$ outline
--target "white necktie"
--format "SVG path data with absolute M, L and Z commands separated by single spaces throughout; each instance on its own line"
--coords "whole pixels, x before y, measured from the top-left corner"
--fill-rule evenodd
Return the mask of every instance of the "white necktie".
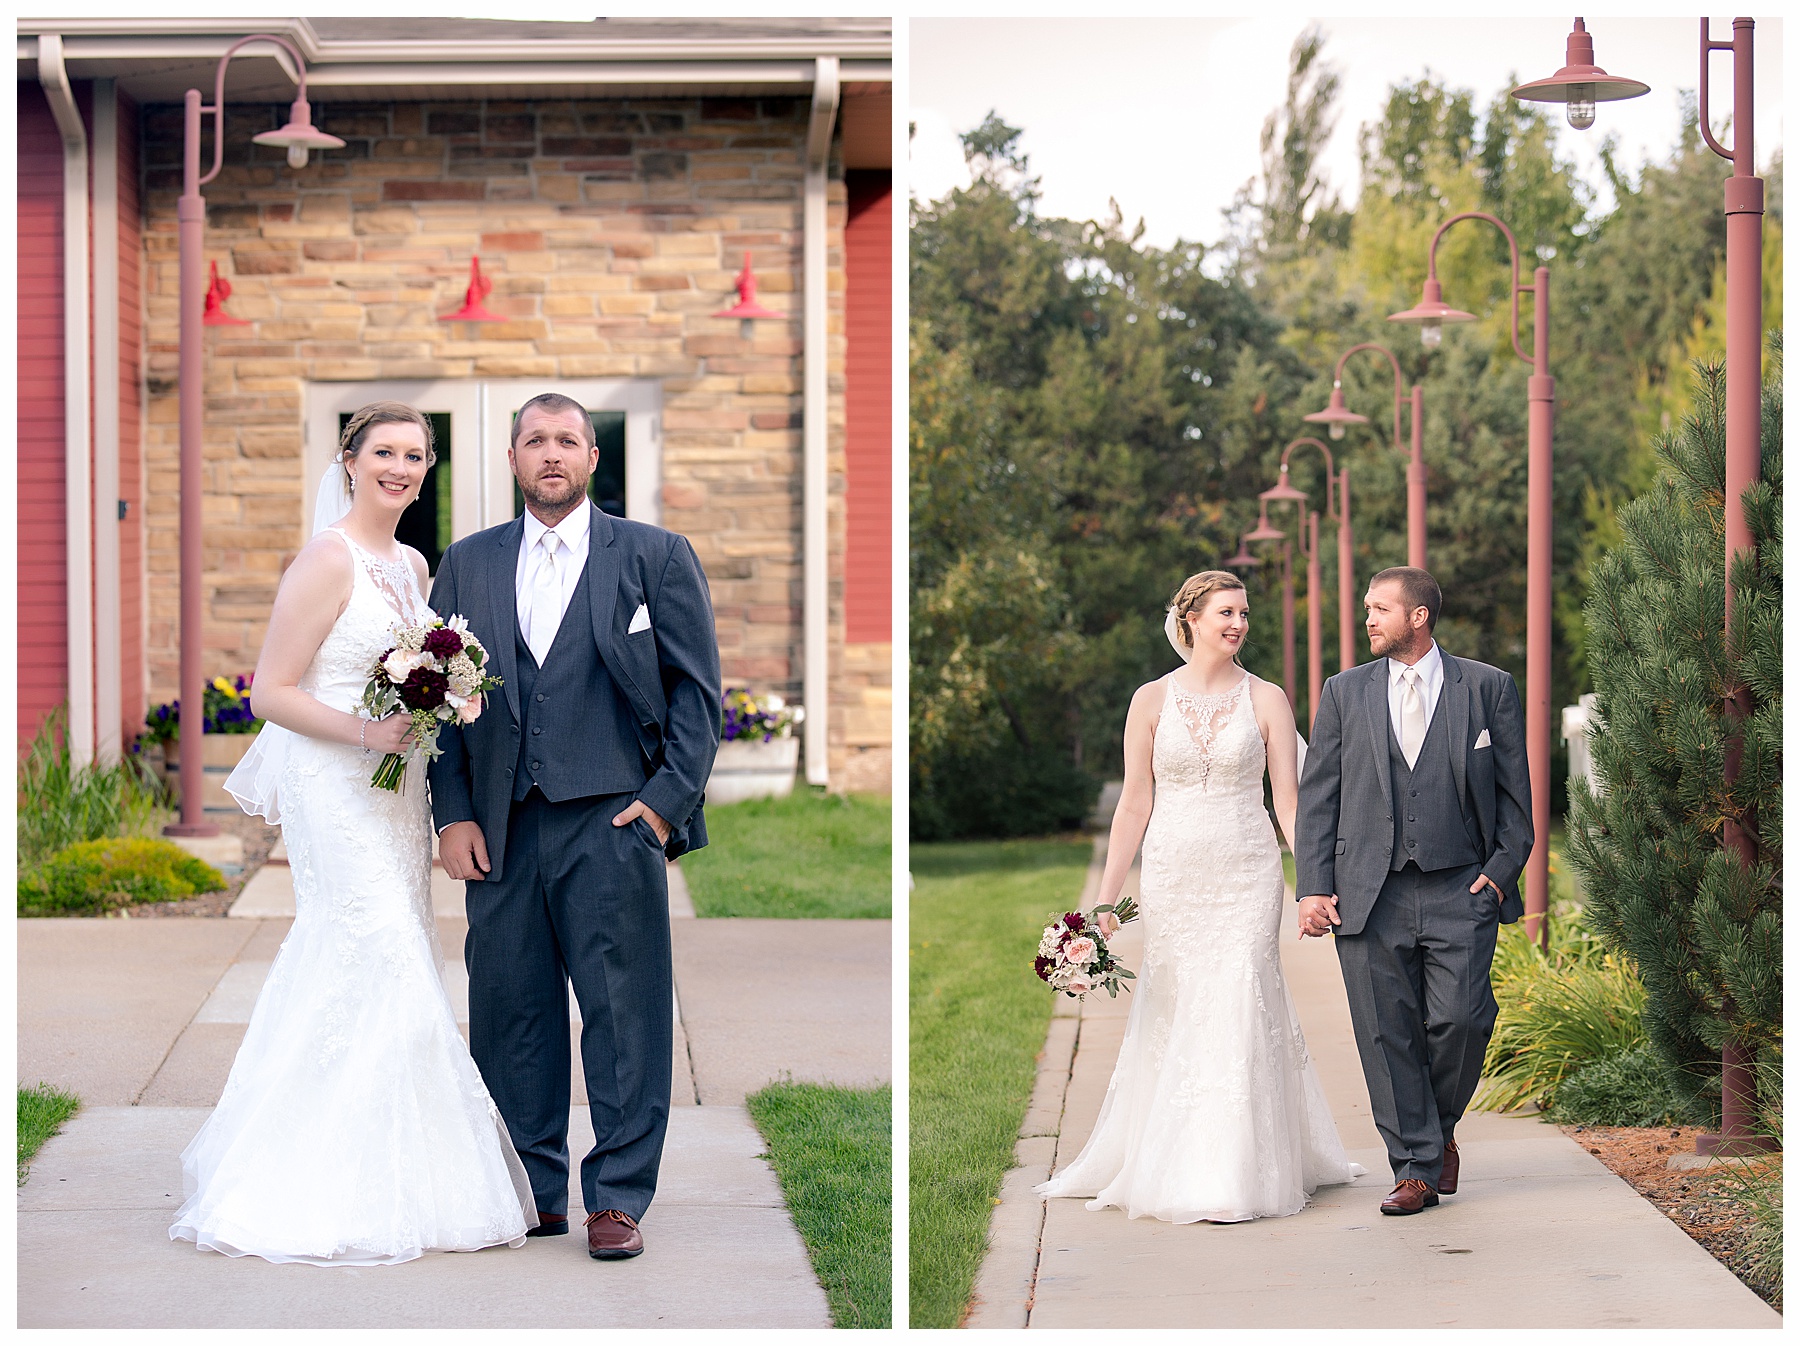
M 1416 668 L 1408 667 L 1402 673 L 1404 688 L 1401 706 L 1400 740 L 1403 754 L 1410 768 L 1416 766 L 1426 729 L 1425 709 L 1419 673 Z
M 555 531 L 545 531 L 539 544 L 543 553 L 536 568 L 529 597 L 527 643 L 539 666 L 544 665 L 562 618 L 562 601 L 559 557 L 561 541 Z

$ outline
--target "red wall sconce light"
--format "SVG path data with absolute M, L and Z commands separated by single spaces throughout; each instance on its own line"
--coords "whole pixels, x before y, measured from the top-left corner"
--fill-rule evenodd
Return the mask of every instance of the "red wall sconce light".
M 439 321 L 475 323 L 506 321 L 504 317 L 492 313 L 484 307 L 482 302 L 492 291 L 494 283 L 481 273 L 478 255 L 471 258 L 470 282 L 466 290 L 463 307 L 454 313 L 440 317 Z
M 205 293 L 202 324 L 206 326 L 251 325 L 249 321 L 232 316 L 224 311 L 223 304 L 230 296 L 233 288 L 228 280 L 219 277 L 216 260 L 209 264 L 209 283 Z
M 751 266 L 751 254 L 746 250 L 742 269 L 735 279 L 738 302 L 732 307 L 715 312 L 710 316 L 740 319 L 740 335 L 745 339 L 750 338 L 752 321 L 756 319 L 786 319 L 789 315 L 768 309 L 756 302 L 756 283 Z

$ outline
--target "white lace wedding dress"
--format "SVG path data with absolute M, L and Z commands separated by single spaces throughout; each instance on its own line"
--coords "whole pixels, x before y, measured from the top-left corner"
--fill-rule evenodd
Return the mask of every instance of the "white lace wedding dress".
M 1122 1046 L 1096 1125 L 1079 1156 L 1036 1190 L 1048 1196 L 1092 1196 L 1088 1209 L 1114 1208 L 1175 1223 L 1205 1220 L 1228 1222 L 1297 1213 L 1317 1186 L 1347 1182 L 1365 1170 L 1346 1160 L 1282 973 L 1277 943 L 1290 915 L 1276 835 L 1262 801 L 1266 751 L 1254 717 L 1248 672 L 1232 690 L 1215 696 L 1195 696 L 1169 678 L 1153 741 L 1154 804 L 1142 845 L 1140 906 L 1144 949 Z
M 266 808 L 281 824 L 294 883 L 296 919 L 266 979 L 218 1106 L 182 1155 L 186 1198 L 169 1233 L 205 1249 L 281 1262 L 364 1266 L 404 1262 L 427 1252 L 522 1244 L 536 1206 L 523 1168 L 461 1036 L 446 992 L 430 897 L 431 832 L 423 763 L 415 759 L 398 794 L 368 785 L 377 760 L 359 749 L 267 728 L 275 755 L 278 806 Z M 345 538 L 355 560 L 352 596 L 299 684 L 333 709 L 353 711 L 395 624 L 429 616 L 409 569 L 370 555 Z M 254 768 L 232 778 L 235 794 Z

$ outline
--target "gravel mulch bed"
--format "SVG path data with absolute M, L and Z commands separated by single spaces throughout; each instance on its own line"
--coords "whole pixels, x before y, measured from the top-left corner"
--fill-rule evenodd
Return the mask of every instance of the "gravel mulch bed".
M 250 877 L 266 862 L 270 852 L 281 836 L 279 828 L 268 826 L 259 818 L 237 812 L 229 813 L 208 813 L 207 820 L 217 824 L 222 831 L 240 836 L 244 844 L 244 870 L 232 878 L 226 889 L 172 902 L 140 904 L 116 914 L 131 919 L 149 919 L 181 917 L 224 918 Z
M 1783 1307 L 1780 1284 L 1766 1285 L 1746 1276 L 1750 1218 L 1748 1210 L 1738 1198 L 1730 1165 L 1681 1170 L 1668 1168 L 1671 1157 L 1694 1152 L 1695 1140 L 1705 1129 L 1693 1126 L 1644 1128 L 1561 1126 L 1563 1131 L 1629 1184 L 1746 1285 L 1778 1311 Z M 1781 1165 L 1780 1154 L 1751 1162 Z

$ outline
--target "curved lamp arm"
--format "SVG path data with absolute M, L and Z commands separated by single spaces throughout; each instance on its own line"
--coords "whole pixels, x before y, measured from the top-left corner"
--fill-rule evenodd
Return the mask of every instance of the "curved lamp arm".
M 299 102 L 306 103 L 306 75 L 304 59 L 293 43 L 277 35 L 259 34 L 245 37 L 232 44 L 220 59 L 215 78 L 215 97 L 213 107 L 201 109 L 202 113 L 210 111 L 215 115 L 213 167 L 197 182 L 201 186 L 209 184 L 222 170 L 224 130 L 224 85 L 227 65 L 232 57 L 246 45 L 259 42 L 274 43 L 287 51 L 293 58 L 297 76 Z
M 1519 337 L 1519 295 L 1525 287 L 1520 284 L 1520 255 L 1515 236 L 1505 223 L 1496 216 L 1485 212 L 1469 211 L 1454 215 L 1439 226 L 1432 239 L 1428 253 L 1428 280 L 1436 280 L 1435 258 L 1439 241 L 1450 226 L 1467 219 L 1481 219 L 1494 225 L 1502 234 L 1508 243 L 1511 257 L 1511 338 L 1515 354 L 1527 364 L 1535 364 L 1534 359 L 1523 350 Z M 1533 320 L 1541 320 L 1541 315 L 1535 315 Z
M 1718 156 L 1735 165 L 1736 154 L 1721 145 L 1711 132 L 1709 118 L 1709 70 L 1711 53 L 1720 50 L 1735 51 L 1735 42 L 1717 41 L 1710 38 L 1710 19 L 1701 18 L 1700 77 L 1698 99 L 1698 116 L 1699 126 L 1706 143 Z
M 1342 373 L 1349 356 L 1362 351 L 1375 351 L 1384 356 L 1392 367 L 1395 381 L 1393 418 L 1393 440 L 1397 449 L 1401 444 L 1400 423 L 1400 410 L 1404 392 L 1404 376 L 1396 357 L 1389 348 L 1377 342 L 1365 342 L 1352 347 L 1340 357 L 1334 369 L 1334 388 L 1340 388 Z
M 1323 514 L 1324 518 L 1336 520 L 1340 515 L 1333 509 L 1334 489 L 1337 483 L 1337 475 L 1333 456 L 1327 445 L 1315 438 L 1308 436 L 1298 438 L 1290 442 L 1284 449 L 1280 460 L 1279 469 L 1284 480 L 1288 471 L 1290 453 L 1297 447 L 1308 446 L 1317 448 L 1324 456 L 1327 467 L 1327 497 Z

